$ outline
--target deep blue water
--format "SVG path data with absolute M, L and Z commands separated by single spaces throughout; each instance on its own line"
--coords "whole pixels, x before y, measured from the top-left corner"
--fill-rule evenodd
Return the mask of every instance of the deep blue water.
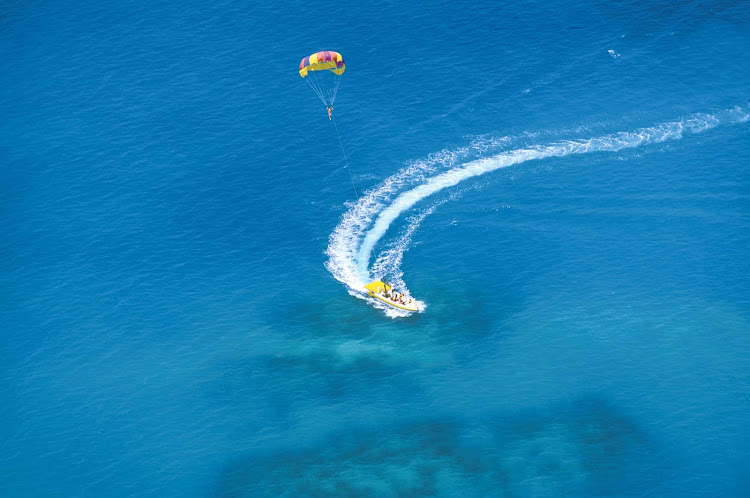
M 749 496 L 750 438 L 750 2 L 529 2 L 355 3 L 101 2 L 5 2 L 0 9 L 0 269 L 0 479 L 3 496 Z M 334 114 L 361 199 L 355 199 L 332 122 L 296 70 L 302 56 L 324 49 L 341 51 L 347 61 Z M 406 318 L 381 309 L 360 293 L 361 283 L 384 274 L 422 303 L 423 312 Z

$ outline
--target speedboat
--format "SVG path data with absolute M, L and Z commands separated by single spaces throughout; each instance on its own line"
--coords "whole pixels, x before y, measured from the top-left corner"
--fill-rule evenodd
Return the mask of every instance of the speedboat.
M 413 312 L 417 312 L 418 310 L 417 303 L 413 298 L 399 294 L 393 291 L 391 286 L 379 280 L 364 286 L 370 296 L 377 299 L 390 306 L 404 311 Z

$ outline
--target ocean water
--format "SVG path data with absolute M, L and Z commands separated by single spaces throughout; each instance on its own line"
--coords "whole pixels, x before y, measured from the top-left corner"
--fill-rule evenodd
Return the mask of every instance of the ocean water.
M 739 1 L 651 2 L 432 2 L 320 3 L 66 1 L 3 3 L 0 14 L 0 256 L 0 496 L 750 496 L 750 63 L 750 3 Z M 301 57 L 325 49 L 340 51 L 347 63 L 333 112 L 359 198 L 354 193 L 334 128 L 317 98 L 296 72 Z M 421 302 L 422 312 L 407 317 L 384 309 L 361 293 L 361 284 L 385 275 Z

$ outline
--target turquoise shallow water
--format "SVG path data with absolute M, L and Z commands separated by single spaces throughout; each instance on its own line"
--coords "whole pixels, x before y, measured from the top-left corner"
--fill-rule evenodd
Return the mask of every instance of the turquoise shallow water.
M 482 1 L 464 9 L 436 1 L 401 5 L 203 3 L 59 2 L 52 4 L 9 3 L 2 8 L 0 98 L 2 339 L 0 343 L 0 477 L 7 496 L 746 496 L 750 369 L 750 196 L 747 161 L 750 150 L 750 5 L 746 2 L 643 3 L 525 2 L 504 6 Z M 348 62 L 336 102 L 335 118 L 361 199 L 355 199 L 335 132 L 322 106 L 297 73 L 298 59 L 321 48 L 339 50 Z M 360 283 L 385 274 L 422 302 L 423 312 L 406 318 L 379 308 L 359 293 Z

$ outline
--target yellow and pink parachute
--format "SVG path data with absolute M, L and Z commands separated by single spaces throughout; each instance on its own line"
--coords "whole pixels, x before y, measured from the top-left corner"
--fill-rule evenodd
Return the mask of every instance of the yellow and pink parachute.
M 345 64 L 341 54 L 333 51 L 321 51 L 304 58 L 300 61 L 299 72 L 300 76 L 305 79 L 321 100 L 328 107 L 332 107 L 341 81 L 341 76 L 345 70 Z

